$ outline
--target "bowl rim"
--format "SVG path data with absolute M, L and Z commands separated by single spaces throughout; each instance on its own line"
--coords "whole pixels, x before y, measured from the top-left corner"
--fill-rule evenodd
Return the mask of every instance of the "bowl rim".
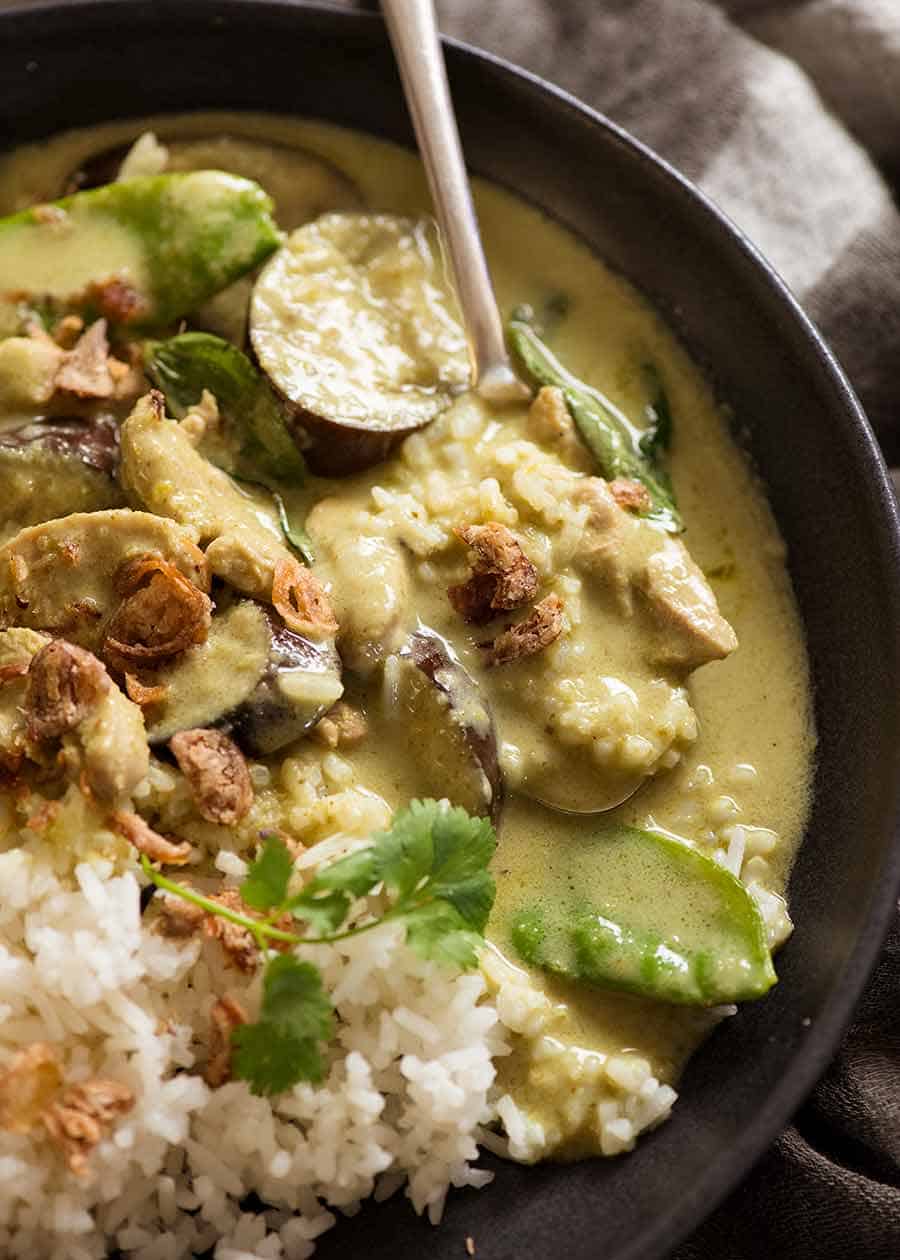
M 482 61 L 503 79 L 525 81 L 538 96 L 550 97 L 572 117 L 601 130 L 643 164 L 662 173 L 673 196 L 691 204 L 764 281 L 768 298 L 791 318 L 794 333 L 809 356 L 809 369 L 817 368 L 820 385 L 830 393 L 834 412 L 842 411 L 847 428 L 854 431 L 881 550 L 873 559 L 886 577 L 883 592 L 888 621 L 897 628 L 894 654 L 885 665 L 886 678 L 900 678 L 900 517 L 900 505 L 873 430 L 852 387 L 837 358 L 780 275 L 741 228 L 706 193 L 642 141 L 568 91 L 497 54 L 443 34 L 451 86 L 455 59 Z M 900 883 L 900 745 L 894 748 L 893 841 L 888 845 L 869 904 L 869 918 L 853 945 L 838 986 L 826 997 L 807 1040 L 793 1055 L 788 1068 L 747 1124 L 740 1140 L 728 1148 L 727 1156 L 687 1189 L 677 1203 L 653 1221 L 620 1254 L 620 1260 L 662 1255 L 695 1230 L 745 1177 L 786 1126 L 832 1060 L 878 958 L 894 915 Z M 161 25 L 170 9 L 186 17 L 187 0 L 9 0 L 0 10 L 0 28 L 9 27 L 8 38 L 14 43 L 40 32 L 41 23 L 49 14 L 103 21 L 128 9 L 130 20 L 146 25 Z M 189 20 L 195 23 L 232 12 L 245 17 L 249 11 L 288 15 L 300 11 L 325 16 L 350 28 L 384 28 L 380 13 L 348 9 L 324 0 L 190 0 Z M 529 201 L 520 190 L 508 189 Z

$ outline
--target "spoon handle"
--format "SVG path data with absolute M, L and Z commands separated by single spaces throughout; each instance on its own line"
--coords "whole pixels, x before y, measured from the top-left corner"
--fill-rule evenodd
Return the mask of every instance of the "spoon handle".
M 489 402 L 508 402 L 528 397 L 528 392 L 512 370 L 504 339 L 502 324 L 484 254 L 452 105 L 432 0 L 382 0 L 381 6 L 396 57 L 438 221 L 448 249 L 473 361 L 476 391 Z

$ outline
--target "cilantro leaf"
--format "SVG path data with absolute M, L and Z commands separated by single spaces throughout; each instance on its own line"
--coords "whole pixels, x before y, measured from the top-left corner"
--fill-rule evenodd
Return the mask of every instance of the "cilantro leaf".
M 294 867 L 286 845 L 279 837 L 269 834 L 240 889 L 247 906 L 270 915 L 262 920 L 228 911 L 228 916 L 254 933 L 260 941 L 275 940 L 285 944 L 302 944 L 303 936 L 284 930 L 278 916 L 287 911 L 310 925 L 322 943 L 362 934 L 386 919 L 404 922 L 407 944 L 423 958 L 462 969 L 475 968 L 496 887 L 488 869 L 497 842 L 490 822 L 436 800 L 416 800 L 395 815 L 389 830 L 375 837 L 371 844 L 323 868 L 305 888 L 291 897 L 287 894 Z M 317 1082 L 324 1076 L 322 1045 L 335 1034 L 334 1010 L 316 966 L 283 953 L 266 963 L 259 1019 L 232 1032 L 233 1072 L 257 1094 L 278 1094 L 302 1080 Z M 222 906 L 160 873 L 143 857 L 143 871 L 156 886 L 201 906 L 208 915 L 225 914 Z M 381 915 L 368 914 L 363 922 L 342 930 L 355 900 L 372 892 L 381 883 L 391 900 Z
M 467 927 L 482 933 L 493 904 L 495 893 L 495 883 L 487 868 L 496 847 L 495 832 L 486 818 L 471 817 L 458 806 L 438 813 L 432 823 L 433 854 L 429 885 L 433 895 L 452 904 Z
M 297 1036 L 324 1039 L 330 1036 L 333 1030 L 333 1008 L 323 990 L 320 973 L 312 963 L 299 961 L 291 955 L 285 954 L 274 958 L 266 967 L 260 1017 L 262 1021 L 288 1029 Z
M 263 995 L 258 1022 L 238 1027 L 231 1036 L 234 1048 L 233 1069 L 236 1076 L 247 1081 L 255 1094 L 274 1094 L 282 1092 L 302 1080 L 319 1082 L 325 1073 L 320 1042 L 329 1040 L 334 1034 L 334 1016 L 332 1004 L 323 989 L 320 973 L 313 964 L 299 961 L 290 955 L 280 955 L 267 964 L 263 985 Z
M 463 925 L 479 932 L 483 930 L 494 899 L 495 884 L 487 869 L 496 845 L 495 832 L 487 819 L 470 816 L 464 809 L 431 800 L 416 800 L 395 816 L 391 831 L 375 838 L 373 848 L 378 872 L 388 890 L 402 899 L 410 896 L 436 898 L 452 905 L 463 921 Z
M 461 918 L 449 903 L 442 901 L 434 901 L 413 909 L 404 916 L 407 944 L 424 959 L 470 971 L 477 966 L 479 949 L 483 942 L 481 935 L 466 928 Z
M 322 1054 L 318 1043 L 308 1038 L 297 1038 L 287 1030 L 259 1022 L 240 1026 L 233 1032 L 232 1039 L 235 1049 L 232 1060 L 234 1076 L 248 1082 L 252 1093 L 259 1095 L 275 1095 L 283 1092 L 301 1081 L 320 1082 L 323 1076 Z
M 361 897 L 370 892 L 380 878 L 376 866 L 373 847 L 367 847 L 358 850 L 324 867 L 307 886 L 305 891 L 315 894 L 329 890 L 338 890 L 346 892 L 355 897 Z
M 293 870 L 293 863 L 285 843 L 279 837 L 270 835 L 266 839 L 261 852 L 250 865 L 247 875 L 240 888 L 241 897 L 247 905 L 262 912 L 282 905 L 286 898 L 288 886 Z
M 297 918 L 304 920 L 320 934 L 336 932 L 340 928 L 348 914 L 351 904 L 351 897 L 346 893 L 338 890 L 319 892 L 311 886 L 287 902 L 284 908 L 289 911 Z
M 430 875 L 433 863 L 434 853 L 432 830 L 435 817 L 441 807 L 437 802 L 413 800 L 407 808 L 395 814 L 389 831 L 376 835 L 372 848 L 376 869 L 388 892 L 400 899 L 407 897 Z

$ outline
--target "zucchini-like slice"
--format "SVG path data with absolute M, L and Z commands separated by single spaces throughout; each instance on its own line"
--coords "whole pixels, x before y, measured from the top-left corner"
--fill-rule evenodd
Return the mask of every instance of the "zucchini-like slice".
M 264 260 L 277 248 L 280 237 L 270 213 L 271 201 L 256 183 L 219 171 L 199 171 L 194 173 L 140 177 L 81 192 L 44 206 L 37 206 L 0 220 L 0 303 L 12 304 L 29 294 L 63 309 L 76 309 L 134 327 L 164 326 L 180 318 Z
M 379 215 L 334 213 L 298 229 L 263 270 L 255 286 L 251 306 L 251 340 L 262 370 L 293 409 L 298 437 L 313 471 L 338 476 L 370 465 L 384 458 L 403 437 L 433 420 L 470 381 L 470 369 L 465 337 L 457 318 L 454 298 L 445 277 L 436 229 L 430 221 Z
M 166 698 L 151 713 L 147 735 L 152 744 L 166 742 L 180 730 L 213 726 L 228 731 L 250 755 L 269 755 L 304 735 L 343 693 L 339 658 L 332 643 L 315 643 L 287 629 L 274 614 L 256 602 L 244 599 L 213 619 L 206 642 L 185 652 L 170 668 L 160 671 L 154 680 L 166 685 Z

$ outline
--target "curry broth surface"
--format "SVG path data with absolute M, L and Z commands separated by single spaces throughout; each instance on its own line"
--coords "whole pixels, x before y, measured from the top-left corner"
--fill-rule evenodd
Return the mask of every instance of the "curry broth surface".
M 685 542 L 707 576 L 741 646 L 729 659 L 702 667 L 687 685 L 701 732 L 675 769 L 655 775 L 635 796 L 601 819 L 566 817 L 513 793 L 505 808 L 495 866 L 498 894 L 489 930 L 495 948 L 505 949 L 505 925 L 515 908 L 539 893 L 547 871 L 560 864 L 560 855 L 575 844 L 581 856 L 578 878 L 587 891 L 603 881 L 603 860 L 584 861 L 599 822 L 616 821 L 670 831 L 704 846 L 732 822 L 759 829 L 772 891 L 783 891 L 806 818 L 814 741 L 807 664 L 801 627 L 784 562 L 784 549 L 761 488 L 734 442 L 706 381 L 647 303 L 570 234 L 498 187 L 476 180 L 474 195 L 501 310 L 526 302 L 541 312 L 562 293 L 566 312 L 554 330 L 554 349 L 572 372 L 600 388 L 627 414 L 640 413 L 643 403 L 638 366 L 652 359 L 664 372 L 675 422 L 670 472 L 687 527 Z M 260 116 L 221 114 L 117 123 L 25 148 L 0 163 L 0 208 L 6 213 L 53 196 L 65 174 L 91 153 L 131 138 L 148 128 L 199 135 L 223 132 L 301 146 L 331 161 L 356 182 L 368 206 L 398 214 L 428 212 L 425 180 L 416 159 L 400 148 L 324 124 Z M 557 1035 L 581 1052 L 639 1052 L 662 1081 L 673 1081 L 687 1057 L 715 1020 L 707 1013 L 555 981 L 535 971 L 533 978 L 562 1007 Z M 396 807 L 423 790 L 417 751 L 383 712 L 378 683 L 348 693 L 365 708 L 373 735 L 351 754 L 360 781 Z M 524 1048 L 499 1065 L 500 1076 L 520 1104 L 540 1118 L 551 1112 L 566 1084 L 537 1068 Z M 412 577 L 415 610 L 422 620 L 453 640 L 464 661 L 478 653 L 451 610 L 444 591 Z M 332 490 L 349 504 L 363 505 L 386 472 L 380 465 L 346 483 L 315 480 L 294 495 L 298 513 Z M 592 1145 L 576 1136 L 559 1149 L 565 1155 L 583 1154 Z M 636 904 L 647 901 L 644 887 L 625 890 Z M 597 629 L 593 646 L 602 658 L 603 646 Z

